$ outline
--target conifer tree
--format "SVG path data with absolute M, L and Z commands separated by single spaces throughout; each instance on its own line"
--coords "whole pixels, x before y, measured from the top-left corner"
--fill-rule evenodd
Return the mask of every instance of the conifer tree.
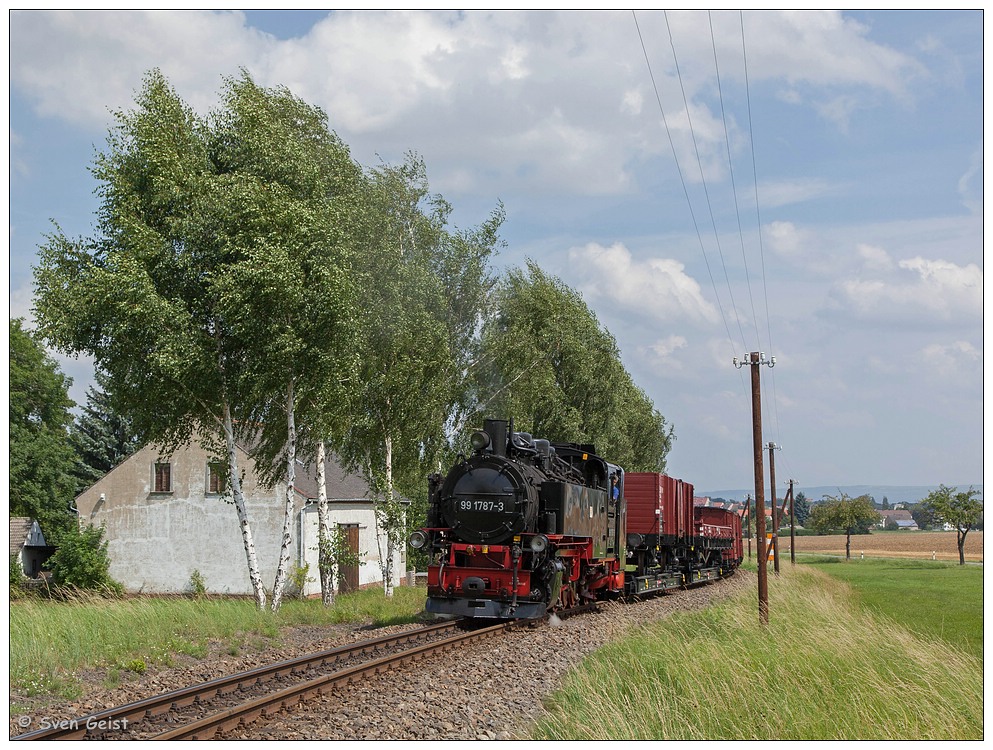
M 71 429 L 69 439 L 77 455 L 74 472 L 77 482 L 75 494 L 79 494 L 111 470 L 140 446 L 129 419 L 117 412 L 112 403 L 111 395 L 108 391 L 109 378 L 102 370 L 95 370 L 95 385 L 87 389 L 86 402 Z

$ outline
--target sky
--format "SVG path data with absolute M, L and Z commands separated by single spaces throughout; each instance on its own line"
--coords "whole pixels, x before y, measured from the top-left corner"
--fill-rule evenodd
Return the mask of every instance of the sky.
M 117 112 L 129 108 L 147 70 L 160 68 L 184 100 L 203 114 L 218 106 L 223 79 L 246 69 L 263 86 L 282 86 L 328 112 L 330 124 L 363 166 L 400 162 L 409 150 L 423 156 L 432 188 L 452 203 L 457 226 L 479 225 L 501 201 L 506 211 L 497 271 L 533 260 L 577 290 L 618 343 L 625 367 L 676 431 L 668 472 L 705 489 L 753 487 L 750 370 L 732 364 L 754 350 L 776 358 L 775 367 L 762 366 L 763 443 L 776 442 L 777 484 L 792 478 L 803 486 L 983 484 L 983 14 L 979 10 L 946 12 L 639 12 L 12 11 L 9 16 L 10 316 L 32 319 L 32 264 L 56 223 L 70 237 L 93 237 L 97 186 L 89 171 Z M 92 381 L 91 362 L 58 357 L 78 403 Z

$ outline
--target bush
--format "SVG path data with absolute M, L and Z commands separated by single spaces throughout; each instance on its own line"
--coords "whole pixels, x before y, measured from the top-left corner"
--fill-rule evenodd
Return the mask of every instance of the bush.
M 110 561 L 107 552 L 107 542 L 103 540 L 103 528 L 89 526 L 81 530 L 71 531 L 65 535 L 58 549 L 51 559 L 52 583 L 56 589 L 78 589 L 116 593 L 123 593 L 123 587 L 109 576 Z
M 287 597 L 302 600 L 306 598 L 304 593 L 307 583 L 313 582 L 315 579 L 309 576 L 309 563 L 301 567 L 295 564 L 289 574 L 286 589 L 286 593 Z
M 24 584 L 26 577 L 23 572 L 20 565 L 19 559 L 17 554 L 11 554 L 9 560 L 9 595 L 11 599 L 17 599 L 24 595 Z
M 191 595 L 195 598 L 202 598 L 206 596 L 207 592 L 205 579 L 201 572 L 197 569 L 194 569 L 190 577 L 189 586 Z

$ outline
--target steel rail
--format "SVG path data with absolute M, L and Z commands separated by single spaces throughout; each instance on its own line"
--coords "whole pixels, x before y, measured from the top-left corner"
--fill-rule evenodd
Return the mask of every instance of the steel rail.
M 154 740 L 211 739 L 219 732 L 231 731 L 241 725 L 250 723 L 261 716 L 273 715 L 310 697 L 319 695 L 367 676 L 379 674 L 402 664 L 420 659 L 431 654 L 447 650 L 466 642 L 494 636 L 514 626 L 517 622 L 509 622 L 490 626 L 419 646 L 400 653 L 387 656 L 302 683 L 222 711 L 185 725 L 156 735 L 150 738 Z

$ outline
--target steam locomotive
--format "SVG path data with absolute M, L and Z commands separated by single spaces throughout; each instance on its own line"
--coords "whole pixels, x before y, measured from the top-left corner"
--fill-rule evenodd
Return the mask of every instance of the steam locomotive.
M 553 443 L 513 429 L 513 421 L 486 419 L 483 428 L 471 435 L 472 455 L 459 457 L 447 474 L 429 476 L 429 505 L 426 527 L 411 534 L 410 546 L 427 551 L 429 557 L 427 611 L 438 615 L 498 619 L 532 619 L 603 598 L 650 594 L 732 574 L 742 561 L 741 520 L 736 513 L 719 508 L 693 508 L 693 485 L 659 473 L 629 473 L 599 456 L 592 444 Z

